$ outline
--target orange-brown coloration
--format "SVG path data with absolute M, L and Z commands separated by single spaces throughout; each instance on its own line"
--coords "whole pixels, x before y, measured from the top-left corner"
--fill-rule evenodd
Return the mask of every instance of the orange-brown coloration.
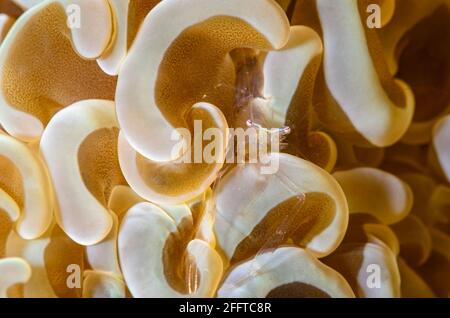
M 178 226 L 178 231 L 171 233 L 166 241 L 163 252 L 164 273 L 168 283 L 175 290 L 183 294 L 187 294 L 194 293 L 199 285 L 201 278 L 194 260 L 190 258 L 186 251 L 188 243 L 195 237 L 195 233 L 191 219 L 185 217 Z
M 418 272 L 421 276 L 429 285 L 433 290 L 438 297 L 445 298 L 449 297 L 450 289 L 450 273 L 448 269 L 450 268 L 450 260 L 443 255 L 437 252 L 433 252 L 425 264 L 417 269 Z
M 7 194 L 13 198 L 20 208 L 23 208 L 24 202 L 24 197 L 22 176 L 15 164 L 9 159 L 5 157 L 0 155 L 0 188 L 4 190 Z
M 194 163 L 194 159 L 195 151 L 191 151 L 191 163 L 178 163 L 174 162 L 162 163 L 153 162 L 138 154 L 136 158 L 138 168 L 146 183 L 153 191 L 170 196 L 176 196 L 194 190 L 202 184 L 221 164 L 217 163 L 210 164 L 205 162 L 203 159 L 201 163 Z M 190 131 L 193 132 L 193 126 L 194 120 L 202 120 L 202 137 L 204 131 L 209 128 L 215 128 L 217 124 L 211 116 L 205 109 L 191 109 L 189 116 Z M 205 146 L 211 142 L 202 141 L 202 154 Z M 192 141 L 194 144 L 194 137 Z
M 167 51 L 159 69 L 157 84 L 155 88 L 156 102 L 160 110 L 169 122 L 175 127 L 187 127 L 186 116 L 192 105 L 198 102 L 208 102 L 220 108 L 229 122 L 230 127 L 232 124 L 234 99 L 235 71 L 233 64 L 228 54 L 232 50 L 243 46 L 251 48 L 267 50 L 271 49 L 270 44 L 255 30 L 245 22 L 237 18 L 220 16 L 211 18 L 203 22 L 188 28 L 182 32 Z
M 419 22 L 415 27 L 405 34 L 399 45 L 402 49 L 399 59 L 399 70 L 397 76 L 405 81 L 410 85 L 414 92 L 416 100 L 416 105 L 414 121 L 419 122 L 430 120 L 442 114 L 450 106 L 450 10 L 448 6 L 443 5 L 436 10 L 432 15 Z
M 312 285 L 307 284 L 299 282 L 295 282 L 276 287 L 270 291 L 266 297 L 267 298 L 331 298 L 331 296 L 324 291 Z
M 371 58 L 381 84 L 383 88 L 395 106 L 403 108 L 406 105 L 405 94 L 398 84 L 394 80 L 394 76 L 390 73 L 386 62 L 385 62 L 381 43 L 376 30 L 375 29 L 364 28 L 367 41 L 367 44 Z M 358 0 L 358 6 L 362 24 L 366 24 L 367 14 L 367 8 L 373 2 L 370 0 Z
M 7 291 L 7 297 L 10 298 L 24 298 L 24 284 L 20 284 L 22 283 L 18 284 L 15 284 L 9 287 Z
M 23 10 L 16 4 L 11 0 L 2 0 L 0 3 L 0 13 L 2 13 L 7 14 L 7 15 L 12 17 L 17 18 L 23 13 Z
M 291 133 L 286 140 L 289 146 L 287 152 L 301 157 L 314 163 L 323 168 L 329 165 L 333 150 L 330 148 L 330 144 L 323 134 L 319 134 L 313 131 L 316 127 L 316 116 L 313 108 L 312 101 L 314 89 L 314 85 L 322 60 L 321 56 L 316 56 L 310 63 L 305 70 L 301 78 L 297 90 L 294 95 L 288 110 L 286 125 L 291 128 Z
M 84 60 L 75 53 L 70 40 L 70 31 L 66 24 L 66 15 L 63 7 L 56 3 L 51 3 L 32 17 L 18 34 L 8 53 L 2 74 L 1 88 L 6 99 L 10 105 L 20 110 L 35 116 L 45 125 L 58 110 L 79 100 L 95 98 L 113 100 L 115 91 L 116 78 L 107 76 L 98 66 L 95 61 Z
M 300 246 L 306 246 L 308 242 L 330 224 L 334 217 L 335 204 L 332 198 L 325 194 L 310 192 L 304 196 L 293 197 L 279 204 L 268 212 L 265 217 L 237 247 L 231 260 L 231 265 L 255 255 L 260 249 L 275 248 L 291 240 L 296 244 Z
M 57 226 L 55 226 L 51 234 L 51 239 L 44 253 L 45 266 L 49 281 L 57 297 L 66 298 L 81 297 L 81 289 L 77 288 L 70 288 L 67 284 L 67 280 L 70 273 L 67 272 L 68 266 L 72 264 L 79 266 L 81 274 L 83 272 L 84 264 L 84 248 L 73 241 Z
M 127 47 L 130 48 L 134 40 L 143 21 L 147 15 L 161 0 L 131 0 L 129 4 L 127 34 Z
M 117 142 L 119 131 L 117 128 L 108 129 L 104 128 L 91 133 L 82 143 L 78 151 L 78 161 L 82 177 L 85 185 L 94 196 L 102 205 L 106 206 L 113 188 L 117 185 L 125 185 L 127 184 L 121 172 L 118 159 Z
M 6 242 L 10 232 L 13 228 L 13 224 L 11 220 L 6 212 L 0 209 L 0 258 L 6 257 L 5 256 L 5 254 Z

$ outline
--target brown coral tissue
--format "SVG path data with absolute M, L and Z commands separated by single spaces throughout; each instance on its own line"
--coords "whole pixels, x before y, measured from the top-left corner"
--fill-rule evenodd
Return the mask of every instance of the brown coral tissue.
M 450 0 L 0 0 L 0 298 L 408 298 L 450 298 Z

